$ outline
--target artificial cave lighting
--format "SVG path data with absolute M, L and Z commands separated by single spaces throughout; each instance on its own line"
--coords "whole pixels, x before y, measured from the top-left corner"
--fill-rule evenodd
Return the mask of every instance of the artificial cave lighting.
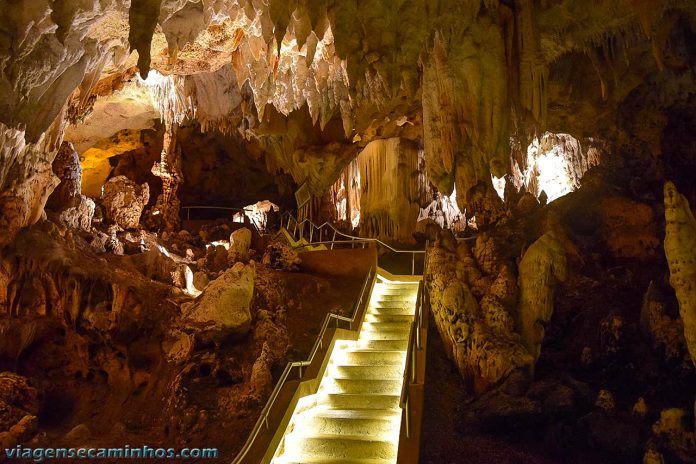
M 496 192 L 501 199 L 504 200 L 505 189 L 506 181 L 506 177 L 504 176 L 498 178 L 491 174 L 491 178 L 493 186 Z
M 451 195 L 445 195 L 437 191 L 433 200 L 427 207 L 420 209 L 418 217 L 419 222 L 427 219 L 431 219 L 441 227 L 450 230 L 455 233 L 465 231 L 467 224 L 465 214 L 461 212 L 458 206 L 456 196 L 456 186 Z
M 543 191 L 546 195 L 548 203 L 577 189 L 580 185 L 580 180 L 587 170 L 601 162 L 601 150 L 593 146 L 584 148 L 580 142 L 569 134 L 555 134 L 548 132 L 541 137 L 535 137 L 527 148 L 525 164 L 521 166 L 513 160 L 513 185 L 519 187 L 524 185 L 526 190 L 538 198 Z M 493 178 L 494 187 L 502 199 L 505 185 L 504 178 L 499 179 Z
M 242 212 L 235 213 L 233 217 L 233 222 L 240 223 L 245 223 L 248 219 L 256 228 L 256 229 L 262 232 L 266 230 L 268 225 L 268 217 L 270 213 L 277 213 L 281 210 L 279 206 L 267 200 L 264 200 L 244 207 Z

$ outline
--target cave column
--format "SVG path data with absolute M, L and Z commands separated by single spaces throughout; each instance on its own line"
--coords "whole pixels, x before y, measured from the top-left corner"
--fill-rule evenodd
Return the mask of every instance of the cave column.
M 152 173 L 156 176 L 161 178 L 162 182 L 162 193 L 158 196 L 155 207 L 153 211 L 153 215 L 162 229 L 169 230 L 174 230 L 180 227 L 180 219 L 179 215 L 180 205 L 180 201 L 177 194 L 178 190 L 184 179 L 181 167 L 182 162 L 181 157 L 181 150 L 177 143 L 178 124 L 170 120 L 166 120 L 163 144 L 160 161 L 155 163 L 152 169 Z

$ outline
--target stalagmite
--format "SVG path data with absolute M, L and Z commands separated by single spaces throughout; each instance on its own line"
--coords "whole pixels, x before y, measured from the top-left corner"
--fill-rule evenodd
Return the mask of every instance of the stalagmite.
M 520 296 L 517 321 L 518 328 L 525 346 L 532 355 L 535 361 L 539 359 L 541 351 L 541 346 L 545 333 L 544 325 L 549 321 L 553 312 L 554 298 L 554 288 L 558 282 L 566 281 L 567 271 L 566 257 L 563 245 L 554 231 L 550 231 L 542 236 L 527 249 L 519 266 L 519 276 Z
M 169 230 L 173 230 L 177 229 L 180 222 L 179 212 L 180 202 L 177 192 L 184 179 L 181 167 L 181 150 L 177 143 L 177 136 L 178 124 L 171 120 L 165 122 L 166 127 L 160 161 L 154 164 L 151 172 L 162 180 L 162 193 L 158 197 L 152 213 L 157 223 L 163 228 Z
M 688 200 L 678 192 L 673 182 L 666 182 L 664 188 L 664 196 L 666 227 L 664 246 L 670 272 L 670 284 L 674 288 L 679 304 L 679 310 L 683 325 L 686 342 L 692 361 L 696 366 L 696 220 L 689 206 Z

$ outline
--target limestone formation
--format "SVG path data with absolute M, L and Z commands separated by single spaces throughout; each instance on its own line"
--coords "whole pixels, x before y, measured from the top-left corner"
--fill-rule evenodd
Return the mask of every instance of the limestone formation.
M 664 196 L 666 227 L 664 247 L 670 271 L 670 283 L 676 293 L 679 304 L 680 315 L 683 322 L 685 339 L 692 361 L 696 366 L 696 221 L 686 198 L 678 192 L 673 183 L 667 182 L 664 187 Z
M 82 174 L 78 155 L 70 142 L 64 142 L 59 150 L 53 163 L 53 172 L 60 179 L 60 183 L 48 199 L 46 206 L 58 213 L 61 222 L 74 229 L 90 230 L 95 209 L 95 204 L 93 200 L 81 194 L 81 186 Z
M 142 212 L 149 199 L 149 186 L 145 183 L 139 186 L 124 176 L 118 176 L 110 179 L 104 186 L 101 201 L 105 208 L 107 219 L 125 229 L 133 229 L 138 227 Z
M 228 259 L 231 264 L 233 264 L 238 261 L 247 262 L 249 258 L 249 253 L 251 245 L 252 235 L 251 229 L 246 228 L 242 228 L 234 231 L 230 236 L 230 247 L 228 251 Z
M 669 408 L 661 411 L 659 420 L 653 424 L 652 429 L 654 434 L 665 441 L 667 446 L 681 459 L 685 462 L 692 462 L 693 458 L 696 454 L 696 433 L 685 426 L 685 421 L 686 413 L 683 409 L 677 408 Z
M 519 278 L 520 296 L 517 317 L 517 325 L 524 345 L 536 361 L 540 357 L 541 347 L 545 333 L 545 325 L 552 317 L 554 302 L 554 289 L 557 283 L 565 281 L 567 276 L 567 266 L 566 257 L 563 245 L 556 236 L 556 232 L 550 231 L 543 235 L 527 249 L 519 266 Z
M 667 360 L 678 360 L 682 358 L 686 351 L 686 345 L 684 335 L 684 328 L 682 320 L 678 318 L 674 319 L 667 314 L 665 301 L 655 282 L 651 282 L 644 296 L 640 321 L 642 330 L 649 335 L 652 340 L 654 348 L 662 350 Z
M 350 186 L 353 179 L 349 179 L 349 192 L 358 188 L 358 195 L 347 194 L 359 201 L 359 224 L 363 235 L 388 240 L 395 240 L 408 243 L 413 241 L 412 233 L 418 217 L 420 192 L 424 188 L 419 184 L 418 169 L 419 158 L 417 146 L 406 140 L 393 138 L 385 140 L 376 140 L 367 145 L 356 159 L 357 167 L 357 181 L 360 185 Z
M 207 286 L 204 291 L 194 302 L 187 305 L 183 310 L 186 319 L 201 329 L 218 335 L 245 334 L 250 328 L 251 319 L 250 306 L 254 291 L 255 266 L 251 264 L 246 266 L 238 264 L 224 272 Z
M 448 356 L 453 360 L 463 378 L 475 392 L 482 393 L 501 382 L 517 369 L 524 368 L 532 363 L 532 357 L 526 352 L 514 330 L 514 321 L 510 311 L 514 307 L 516 288 L 514 277 L 507 266 L 502 266 L 498 278 L 485 279 L 465 242 L 456 245 L 456 253 L 445 247 L 446 240 L 441 239 L 428 251 L 428 267 L 426 276 L 430 296 L 431 308 L 438 331 L 444 342 Z M 478 285 L 481 292 L 479 301 L 470 288 L 471 284 Z M 479 283 L 483 280 L 488 280 L 488 285 Z
M 262 260 L 262 263 L 274 269 L 293 271 L 298 270 L 298 267 L 301 262 L 301 259 L 293 248 L 281 242 L 274 242 L 269 245 L 264 253 Z

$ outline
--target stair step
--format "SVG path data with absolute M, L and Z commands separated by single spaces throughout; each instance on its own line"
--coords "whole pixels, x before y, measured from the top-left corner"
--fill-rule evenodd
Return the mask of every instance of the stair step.
M 286 452 L 290 458 L 296 456 L 304 460 L 305 456 L 339 459 L 352 459 L 375 458 L 386 459 L 395 458 L 398 451 L 398 445 L 389 440 L 377 439 L 371 440 L 364 436 L 336 435 L 316 435 L 307 437 L 297 436 L 293 433 L 286 437 Z
M 302 433 L 308 435 L 324 434 L 381 437 L 387 439 L 390 431 L 394 429 L 396 422 L 401 420 L 401 416 L 393 412 L 386 412 L 379 410 L 336 410 L 328 409 L 314 412 L 309 416 L 302 419 Z
M 407 315 L 414 316 L 415 312 L 415 305 L 405 305 L 401 306 L 393 305 L 370 305 L 367 311 L 367 314 L 388 315 Z
M 362 326 L 362 330 L 376 331 L 389 330 L 410 330 L 411 321 L 384 322 L 371 322 L 365 321 Z
M 409 336 L 410 326 L 405 328 L 384 330 L 361 330 L 359 337 L 359 341 L 364 340 L 407 340 Z
M 303 456 L 298 460 L 282 456 L 274 459 L 273 464 L 393 464 L 393 459 L 351 459 L 333 458 L 317 457 L 319 458 Z
M 330 408 L 337 409 L 365 409 L 380 410 L 397 409 L 399 406 L 400 396 L 387 394 L 356 394 L 334 393 L 328 393 L 318 396 L 318 404 L 324 405 Z
M 383 379 L 349 379 L 325 377 L 322 381 L 320 387 L 320 392 L 325 391 L 328 393 L 371 394 L 390 394 L 397 395 L 401 393 L 402 378 L 385 380 Z
M 406 322 L 410 323 L 414 317 L 412 314 L 384 314 L 366 313 L 364 321 L 367 322 Z
M 345 362 L 357 366 L 391 366 L 395 365 L 403 368 L 406 356 L 406 352 L 400 351 L 354 350 L 345 352 Z
M 395 380 L 403 378 L 404 363 L 402 359 L 401 363 L 389 365 L 337 365 L 332 368 L 332 374 L 335 379 L 378 379 Z
M 360 349 L 372 349 L 381 351 L 388 350 L 401 350 L 405 351 L 408 346 L 408 339 L 398 340 L 386 340 L 382 339 L 378 340 L 362 339 L 358 341 L 356 347 Z

